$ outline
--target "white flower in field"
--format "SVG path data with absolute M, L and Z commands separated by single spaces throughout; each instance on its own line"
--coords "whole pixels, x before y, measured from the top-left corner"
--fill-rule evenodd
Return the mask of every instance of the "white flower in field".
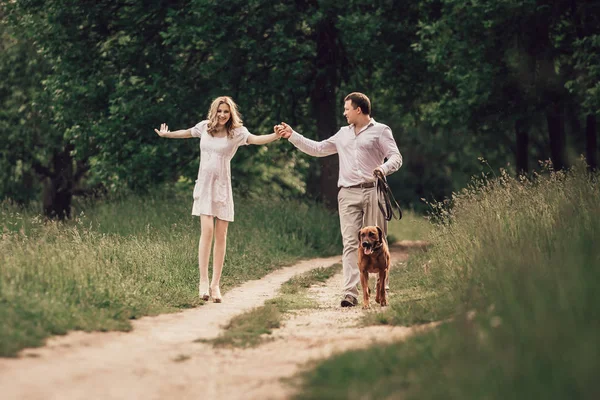
M 489 335 L 484 331 L 480 329 L 477 332 L 477 337 L 479 341 L 479 342 L 483 343 L 488 341 Z
M 496 328 L 500 326 L 502 323 L 502 319 L 498 316 L 493 316 L 490 321 L 490 325 L 492 328 Z
M 470 310 L 472 311 L 467 312 L 466 316 L 467 318 L 467 320 L 471 321 L 475 318 L 476 314 L 476 311 L 474 310 Z

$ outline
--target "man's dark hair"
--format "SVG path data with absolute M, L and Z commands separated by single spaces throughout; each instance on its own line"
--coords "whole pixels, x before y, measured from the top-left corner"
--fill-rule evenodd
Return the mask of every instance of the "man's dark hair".
M 345 97 L 344 102 L 350 100 L 354 108 L 360 107 L 362 112 L 367 115 L 371 115 L 371 104 L 369 98 L 365 94 L 358 92 L 354 92 L 349 94 Z

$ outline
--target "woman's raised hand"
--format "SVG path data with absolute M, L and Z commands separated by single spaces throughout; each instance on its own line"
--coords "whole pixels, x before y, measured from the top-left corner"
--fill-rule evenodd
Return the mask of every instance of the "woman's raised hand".
M 292 135 L 292 128 L 284 122 L 280 124 L 275 126 L 274 129 L 276 134 L 280 137 L 287 139 Z
M 162 123 L 160 129 L 161 130 L 154 129 L 157 134 L 162 137 L 167 135 L 166 134 L 169 132 L 168 126 L 164 123 Z

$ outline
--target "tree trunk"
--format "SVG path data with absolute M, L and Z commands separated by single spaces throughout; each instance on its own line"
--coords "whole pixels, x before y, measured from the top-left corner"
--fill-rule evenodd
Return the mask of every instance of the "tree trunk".
M 63 151 L 54 154 L 52 161 L 53 167 L 51 172 L 45 181 L 44 186 L 43 201 L 44 215 L 52 219 L 57 218 L 61 220 L 70 218 L 73 193 L 74 178 L 73 169 L 73 160 L 70 153 L 70 149 L 68 145 Z
M 525 174 L 529 173 L 528 164 L 528 152 L 529 138 L 528 134 L 527 125 L 524 119 L 518 119 L 515 123 L 516 145 L 516 167 L 518 175 Z
M 317 132 L 319 140 L 325 140 L 337 132 L 336 110 L 336 88 L 338 80 L 338 62 L 336 55 L 337 37 L 338 33 L 335 24 L 335 16 L 330 14 L 324 17 L 316 26 L 316 44 L 317 48 L 315 84 L 311 96 L 312 108 L 316 121 Z M 325 157 L 320 159 L 320 192 L 319 197 L 326 206 L 333 209 L 337 208 L 337 182 L 339 174 L 339 164 L 338 155 Z
M 564 123 L 563 107 L 560 103 L 555 101 L 549 107 L 547 114 L 547 119 L 550 147 L 551 159 L 553 164 L 554 170 L 558 171 L 566 167 L 566 145 Z
M 598 153 L 597 130 L 597 121 L 595 115 L 588 115 L 586 119 L 586 157 L 588 165 L 591 170 L 597 170 L 598 166 Z

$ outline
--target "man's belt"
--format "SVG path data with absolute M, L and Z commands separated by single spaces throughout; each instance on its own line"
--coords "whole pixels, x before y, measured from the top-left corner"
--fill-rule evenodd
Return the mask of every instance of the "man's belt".
M 371 188 L 375 187 L 375 182 L 365 182 L 367 183 L 362 183 L 350 186 L 345 187 L 347 188 L 363 188 L 361 189 Z

